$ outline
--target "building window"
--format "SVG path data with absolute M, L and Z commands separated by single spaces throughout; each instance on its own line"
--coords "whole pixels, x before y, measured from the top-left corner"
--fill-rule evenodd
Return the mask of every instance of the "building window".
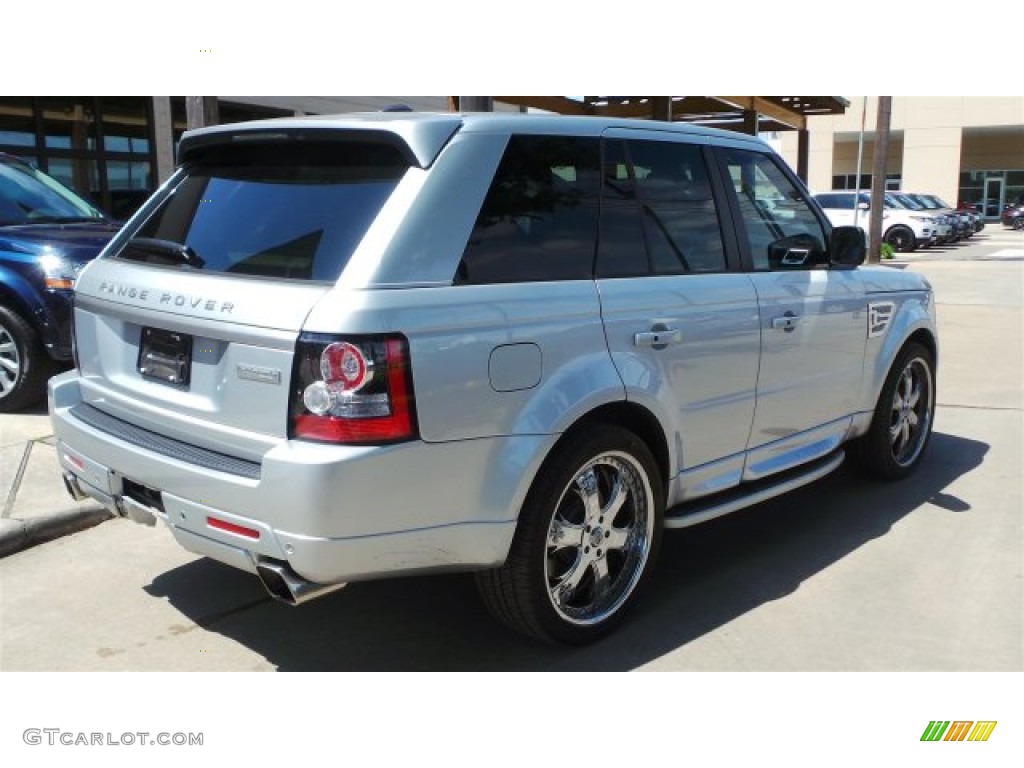
M 64 97 L 0 98 L 0 151 L 19 156 L 60 181 L 115 218 L 126 219 L 154 189 L 154 164 L 150 99 L 146 97 L 85 97 Z
M 853 190 L 858 189 L 856 182 L 857 174 L 852 173 L 850 174 L 842 174 L 833 176 L 833 189 L 849 189 Z M 901 174 L 892 173 L 886 175 L 885 191 L 891 191 L 900 190 L 902 181 Z M 872 174 L 861 174 L 860 190 L 870 190 L 872 185 Z
M 17 156 L 57 179 L 116 219 L 129 218 L 157 186 L 151 97 L 0 97 L 0 151 Z M 223 123 L 291 115 L 291 111 L 221 102 L 220 118 Z M 185 128 L 184 97 L 171 97 L 175 143 Z

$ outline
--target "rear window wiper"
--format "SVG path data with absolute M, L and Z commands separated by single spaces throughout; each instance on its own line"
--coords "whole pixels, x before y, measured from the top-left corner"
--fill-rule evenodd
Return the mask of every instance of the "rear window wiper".
M 205 265 L 205 261 L 188 245 L 166 240 L 154 238 L 135 237 L 128 241 L 118 256 L 125 259 L 143 261 L 157 264 L 174 266 L 183 264 L 198 269 Z

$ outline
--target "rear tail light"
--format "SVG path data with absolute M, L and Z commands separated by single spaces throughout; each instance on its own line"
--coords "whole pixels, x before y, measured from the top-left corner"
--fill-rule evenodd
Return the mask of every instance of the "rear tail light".
M 381 444 L 415 439 L 417 433 L 408 342 L 401 335 L 338 337 L 319 334 L 302 334 L 297 343 L 293 375 L 290 411 L 291 437 L 328 442 L 352 444 Z

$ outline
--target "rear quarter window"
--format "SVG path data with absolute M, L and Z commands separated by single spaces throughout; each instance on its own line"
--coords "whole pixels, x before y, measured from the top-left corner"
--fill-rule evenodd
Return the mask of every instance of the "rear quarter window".
M 512 135 L 480 210 L 454 279 L 455 284 L 479 284 L 587 279 L 592 276 L 596 238 L 599 190 L 599 140 L 595 138 Z

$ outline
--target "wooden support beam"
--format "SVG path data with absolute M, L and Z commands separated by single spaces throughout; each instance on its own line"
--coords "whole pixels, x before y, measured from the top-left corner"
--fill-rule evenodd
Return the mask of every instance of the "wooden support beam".
M 807 130 L 807 124 L 806 117 L 785 107 L 761 97 L 751 96 L 718 96 L 712 97 L 745 110 L 752 110 L 776 120 L 792 128 L 799 130 Z

